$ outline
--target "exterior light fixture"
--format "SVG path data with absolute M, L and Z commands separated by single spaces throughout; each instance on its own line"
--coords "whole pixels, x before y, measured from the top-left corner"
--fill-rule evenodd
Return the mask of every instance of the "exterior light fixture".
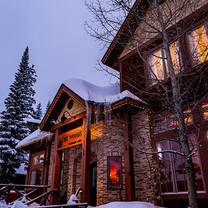
M 61 118 L 61 122 L 63 122 L 68 119 L 69 116 L 70 118 L 71 117 L 70 113 L 67 111 L 65 111 L 62 116 Z M 68 115 L 68 118 L 67 116 L 65 115 L 69 114 Z

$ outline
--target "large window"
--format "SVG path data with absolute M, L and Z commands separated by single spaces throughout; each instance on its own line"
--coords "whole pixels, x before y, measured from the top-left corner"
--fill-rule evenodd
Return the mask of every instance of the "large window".
M 188 39 L 189 45 L 191 50 L 189 51 L 191 52 L 192 60 L 193 65 L 196 65 L 202 63 L 206 61 L 208 61 L 208 30 L 207 25 L 201 25 L 201 26 L 197 28 L 193 31 L 188 34 Z
M 159 81 L 164 80 L 164 79 L 169 77 L 169 68 L 165 52 L 162 48 L 161 48 L 149 55 L 148 61 L 149 65 L 149 72 L 150 84 L 152 85 L 157 83 L 157 81 Z M 180 54 L 179 43 L 180 42 L 176 41 L 169 45 L 171 57 L 172 58 L 173 66 L 175 74 L 178 74 L 181 69 L 182 71 L 182 65 L 180 59 L 181 61 Z
M 163 132 L 170 130 L 175 129 L 178 127 L 178 121 L 176 115 L 172 114 L 165 114 L 167 115 L 162 115 L 154 119 L 154 132 L 155 134 Z M 187 126 L 193 124 L 193 119 L 191 109 L 188 109 L 183 112 L 183 114 L 185 123 Z
M 45 157 L 44 159 L 44 152 L 39 152 L 37 153 L 36 153 L 32 155 L 31 156 L 31 161 L 29 173 L 30 178 L 30 182 L 28 182 L 32 185 L 41 185 L 43 181 L 43 175 L 44 161 Z
M 180 192 L 187 191 L 187 182 L 185 172 L 185 168 L 184 157 L 178 154 L 168 153 L 160 153 L 166 150 L 173 150 L 179 152 L 181 152 L 181 148 L 180 144 L 177 140 L 173 139 L 174 140 L 168 139 L 170 140 L 163 140 L 158 142 L 157 144 L 157 148 L 159 153 L 160 177 L 161 182 L 160 185 L 161 191 L 162 193 L 169 192 Z M 194 154 L 193 154 L 192 158 L 194 166 L 195 173 L 196 179 L 196 186 L 198 191 L 204 190 L 201 167 L 198 152 Z M 190 148 L 197 148 L 195 136 L 191 135 L 189 137 Z
M 203 104 L 202 107 L 202 115 L 204 120 L 208 120 L 208 104 Z

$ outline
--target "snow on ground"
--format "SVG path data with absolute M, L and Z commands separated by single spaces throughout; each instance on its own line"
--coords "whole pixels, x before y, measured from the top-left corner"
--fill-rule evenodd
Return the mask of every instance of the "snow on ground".
M 0 208 L 8 208 L 8 205 L 6 205 L 5 201 L 1 200 L 0 201 Z
M 70 79 L 63 82 L 64 85 L 74 92 L 83 99 L 87 101 L 93 101 L 99 103 L 112 103 L 116 102 L 125 98 L 130 98 L 141 102 L 145 102 L 127 90 L 120 92 L 120 87 L 118 83 L 103 87 L 97 86 L 84 80 L 78 79 Z
M 88 208 L 155 208 L 157 207 L 152 204 L 147 202 L 132 201 L 130 202 L 112 202 L 107 204 L 101 205 L 96 207 L 88 206 Z M 11 206 L 6 205 L 3 201 L 1 202 L 0 200 L 0 208 L 25 208 L 34 207 L 34 208 L 38 205 L 36 204 L 29 206 L 24 205 L 21 201 L 17 201 Z
M 11 208 L 27 208 L 27 205 L 24 205 L 23 202 L 19 201 L 15 201 L 13 205 L 12 204 Z
M 39 129 L 38 129 L 29 135 L 24 139 L 17 144 L 16 148 L 21 148 L 25 146 L 27 146 L 31 144 L 36 143 L 38 141 L 43 140 L 52 135 L 52 133 L 42 131 Z
M 113 202 L 106 204 L 95 207 L 97 208 L 156 208 L 153 204 L 146 202 L 130 201 L 132 202 Z M 89 205 L 89 208 L 96 208 L 94 207 L 90 207 Z

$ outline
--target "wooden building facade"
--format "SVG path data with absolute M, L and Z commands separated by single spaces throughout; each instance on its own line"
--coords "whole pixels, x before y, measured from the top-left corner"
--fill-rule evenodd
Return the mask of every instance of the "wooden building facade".
M 139 141 L 140 136 L 145 138 L 149 134 L 146 129 L 138 129 L 132 136 L 130 132 L 131 124 L 136 128 L 139 119 L 145 126 L 149 126 L 148 113 L 148 109 L 146 109 L 146 103 L 128 91 L 120 92 L 120 88 L 118 84 L 108 87 L 99 87 L 82 80 L 70 80 L 66 83 L 63 83 L 57 93 L 51 105 L 43 119 L 38 130 L 30 135 L 21 142 L 17 147 L 30 151 L 30 155 L 27 179 L 26 184 L 49 185 L 53 193 L 50 197 L 50 204 L 66 203 L 67 199 L 80 187 L 82 191 L 79 196 L 79 200 L 94 205 L 102 204 L 114 201 L 138 199 L 144 201 L 154 201 L 154 189 L 153 172 L 146 173 L 150 168 L 147 161 L 153 161 L 152 156 L 144 156 L 138 157 L 138 153 L 133 151 L 132 145 L 136 145 Z M 147 149 L 151 149 L 150 141 L 145 144 Z M 139 185 L 134 186 L 136 180 Z
M 151 15 L 151 7 L 144 5 L 144 1 L 137 0 L 129 14 L 108 49 L 102 60 L 104 64 L 120 72 L 120 86 L 105 88 L 98 87 L 81 80 L 72 80 L 62 84 L 40 125 L 40 132 L 29 142 L 19 147 L 30 151 L 30 158 L 27 179 L 27 184 L 43 184 L 50 185 L 53 194 L 50 199 L 50 204 L 63 203 L 81 186 L 82 192 L 78 198 L 83 202 L 87 202 L 92 205 L 105 203 L 120 200 L 137 200 L 148 201 L 170 207 L 187 207 L 188 203 L 187 183 L 184 168 L 184 160 L 181 156 L 168 153 L 155 153 L 169 150 L 180 152 L 180 145 L 177 141 L 178 133 L 178 124 L 174 113 L 161 102 L 163 94 L 156 94 L 163 92 L 160 88 L 158 82 L 169 84 L 169 79 L 165 63 L 155 59 L 164 56 L 161 37 L 157 36 L 147 37 L 142 21 L 135 21 L 135 17 Z M 183 82 L 186 83 L 203 72 L 201 77 L 192 82 L 191 89 L 183 106 L 187 134 L 191 147 L 196 148 L 192 157 L 195 172 L 197 192 L 201 208 L 207 207 L 208 201 L 208 163 L 206 159 L 208 152 L 208 98 L 207 94 L 208 84 L 207 80 L 208 74 L 208 5 L 207 0 L 200 0 L 196 2 L 192 1 L 188 8 L 184 8 L 183 15 L 176 23 L 168 28 L 168 33 L 171 37 L 170 50 L 172 54 L 180 47 L 180 57 L 176 54 L 172 56 L 176 64 L 183 63 L 183 73 L 188 76 L 183 76 Z M 193 56 L 190 52 L 193 48 L 198 52 L 198 56 Z M 184 30 L 179 30 L 180 34 L 174 32 L 176 27 Z M 149 71 L 149 67 L 154 72 L 155 78 Z M 143 53 L 138 55 L 138 48 Z M 148 60 L 149 64 L 145 64 L 144 60 Z M 157 62 L 156 67 L 151 62 Z M 175 74 L 180 74 L 176 69 Z M 201 44 L 196 46 L 196 42 Z
M 120 72 L 120 83 L 121 91 L 128 90 L 144 100 L 148 103 L 150 126 L 149 131 L 153 149 L 159 152 L 170 150 L 181 152 L 180 142 L 178 142 L 178 124 L 175 113 L 173 109 L 173 103 L 170 80 L 170 73 L 167 62 L 167 57 L 164 49 L 165 45 L 164 34 L 161 30 L 166 30 L 166 42 L 168 42 L 175 77 L 179 84 L 180 88 L 183 112 L 185 118 L 186 132 L 189 142 L 189 146 L 191 150 L 196 150 L 192 157 L 194 167 L 197 193 L 199 201 L 199 207 L 206 207 L 208 203 L 208 164 L 206 159 L 208 152 L 207 144 L 208 140 L 208 130 L 207 126 L 208 116 L 208 26 L 208 4 L 207 0 L 192 1 L 159 1 L 160 15 L 153 4 L 157 1 L 143 1 L 137 0 L 105 54 L 101 62 L 108 66 Z M 157 164 L 159 168 L 159 186 L 157 187 L 159 203 L 168 207 L 188 207 L 188 193 L 187 182 L 185 172 L 184 159 L 179 155 L 158 153 L 157 158 Z M 164 28 L 161 27 L 161 20 L 157 15 L 163 16 L 162 20 L 164 24 Z

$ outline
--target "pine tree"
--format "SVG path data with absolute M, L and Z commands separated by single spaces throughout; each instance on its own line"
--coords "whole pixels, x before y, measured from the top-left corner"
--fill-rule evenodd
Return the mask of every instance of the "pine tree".
M 19 68 L 15 75 L 15 79 L 13 83 L 10 87 L 10 92 L 8 96 L 5 100 L 5 109 L 0 116 L 1 120 L 0 131 L 0 182 L 10 182 L 14 176 L 15 172 L 15 168 L 18 168 L 24 160 L 24 155 L 22 151 L 15 149 L 16 144 L 25 137 L 29 133 L 29 129 L 27 129 L 25 124 L 25 120 L 28 116 L 32 116 L 33 112 L 33 105 L 35 102 L 34 98 L 35 92 L 33 86 L 36 81 L 36 73 L 34 69 L 34 64 L 31 68 L 29 65 L 29 51 L 28 46 L 24 51 Z
M 40 120 L 41 119 L 43 114 L 42 113 L 42 108 L 41 103 L 38 103 L 37 107 L 36 108 L 36 112 L 35 110 L 33 118 Z
M 51 105 L 50 100 L 49 100 L 46 106 L 46 112 L 47 112 L 50 106 Z

